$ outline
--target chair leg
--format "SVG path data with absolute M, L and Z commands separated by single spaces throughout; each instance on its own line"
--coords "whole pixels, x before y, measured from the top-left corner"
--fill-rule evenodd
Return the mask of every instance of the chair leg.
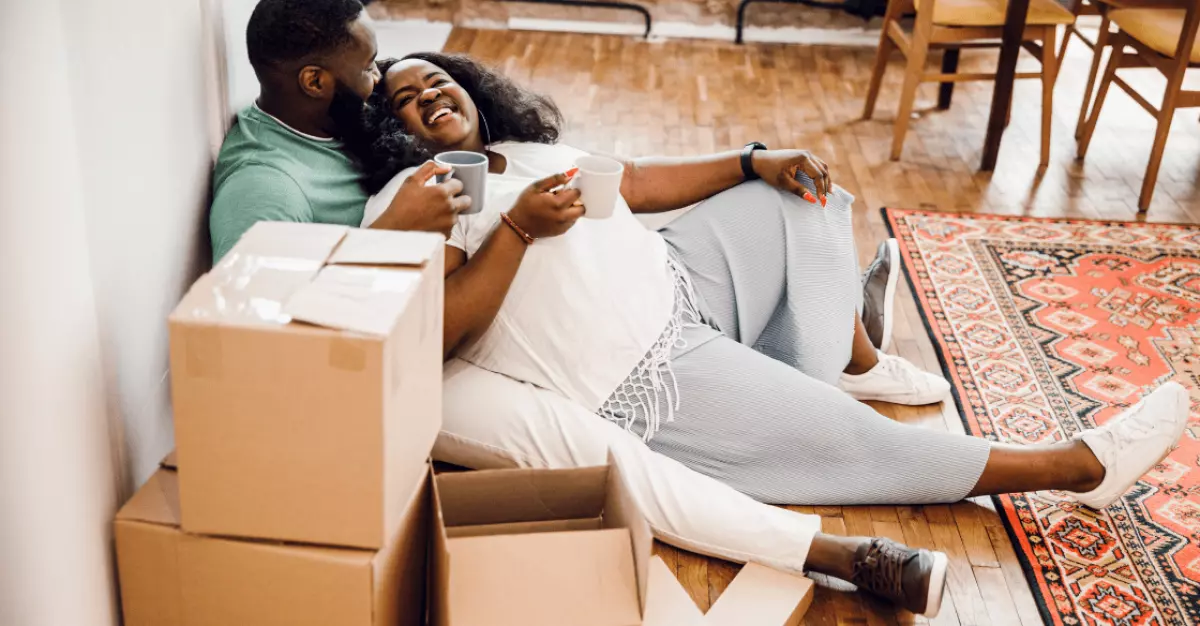
M 1041 154 L 1040 167 L 1045 168 L 1049 163 L 1052 140 L 1053 96 L 1058 70 L 1059 57 L 1055 53 L 1055 38 L 1057 34 L 1057 27 L 1046 27 L 1044 31 L 1044 37 L 1042 49 L 1042 95 Z
M 1182 74 L 1179 80 L 1169 80 L 1163 102 L 1158 115 L 1156 134 L 1138 203 L 1139 213 L 1147 213 L 1153 195 L 1172 121 L 1182 84 Z
M 894 124 L 894 134 L 890 158 L 894 161 L 899 160 L 914 107 L 917 89 L 920 85 L 928 52 L 930 37 L 929 24 L 918 20 L 910 46 L 910 50 L 906 66 L 906 73 L 897 118 Z
M 944 51 L 942 62 L 942 74 L 953 74 L 957 72 L 960 56 L 960 48 L 949 48 Z M 943 110 L 948 110 L 951 105 L 955 84 L 953 81 L 941 83 L 939 87 L 938 105 L 938 109 Z
M 864 120 L 870 119 L 873 114 L 890 55 L 897 47 L 891 38 L 889 27 L 891 23 L 899 20 L 907 3 L 902 0 L 891 0 L 888 4 L 884 20 L 878 48 L 862 116 Z
M 1102 17 L 1098 37 L 1095 45 L 1093 57 L 1088 76 L 1075 132 L 1075 136 L 1077 140 L 1081 137 L 1091 103 L 1092 96 L 1095 89 L 1095 84 L 1104 53 L 1111 37 L 1109 19 L 1106 11 Z
M 1075 25 L 1072 24 L 1065 27 L 1060 48 L 1057 55 L 1060 61 L 1065 58 L 1065 54 L 1069 45 L 1072 35 L 1077 33 Z
M 1119 35 L 1114 39 L 1111 51 L 1103 77 L 1089 116 L 1078 141 L 1077 152 L 1077 159 L 1083 160 L 1086 155 L 1108 92 L 1114 78 L 1116 69 L 1121 65 L 1124 54 L 1123 36 Z
M 884 29 L 879 45 L 862 115 L 862 119 L 869 120 L 873 115 L 879 93 L 890 55 L 897 47 L 892 41 L 888 33 L 887 23 L 885 22 Z

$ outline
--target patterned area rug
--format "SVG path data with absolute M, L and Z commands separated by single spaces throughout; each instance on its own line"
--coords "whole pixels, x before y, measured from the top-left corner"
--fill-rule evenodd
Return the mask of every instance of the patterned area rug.
M 962 418 L 971 434 L 997 441 L 1030 443 L 1058 441 L 1107 420 L 1162 383 L 1173 379 L 1188 388 L 1192 396 L 1192 423 L 1179 448 L 1119 502 L 1103 512 L 1072 503 L 1062 493 L 1048 492 L 999 497 L 995 499 L 1047 624 L 1200 626 L 1200 393 L 1200 226 L 1153 225 L 1002 217 L 884 209 L 884 219 L 900 243 L 907 274 L 927 326 L 955 392 Z

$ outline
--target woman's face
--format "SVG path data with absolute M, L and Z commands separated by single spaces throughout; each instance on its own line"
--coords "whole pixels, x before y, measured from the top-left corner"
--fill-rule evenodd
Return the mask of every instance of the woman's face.
M 478 112 L 468 93 L 439 67 L 425 60 L 409 59 L 394 64 L 385 75 L 385 86 L 391 113 L 403 123 L 406 131 L 444 150 L 458 149 L 478 140 Z

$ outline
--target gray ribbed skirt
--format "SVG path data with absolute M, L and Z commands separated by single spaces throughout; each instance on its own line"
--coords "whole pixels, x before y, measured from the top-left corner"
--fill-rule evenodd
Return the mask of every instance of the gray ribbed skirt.
M 833 386 L 849 360 L 861 288 L 851 224 L 851 196 L 839 189 L 824 210 L 760 182 L 741 185 L 707 200 L 660 231 L 691 278 L 700 312 L 708 326 L 687 326 L 670 363 L 679 392 L 673 420 L 664 424 L 648 443 L 650 448 L 767 503 L 804 505 L 909 504 L 952 502 L 965 498 L 981 475 L 990 450 L 986 440 L 905 425 L 888 419 Z

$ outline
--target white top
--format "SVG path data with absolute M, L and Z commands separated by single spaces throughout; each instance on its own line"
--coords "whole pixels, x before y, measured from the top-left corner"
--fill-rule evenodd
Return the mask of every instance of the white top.
M 530 246 L 498 314 L 483 336 L 457 356 L 485 369 L 556 391 L 595 412 L 637 366 L 672 321 L 675 287 L 665 242 L 658 234 L 643 227 L 621 197 L 611 218 L 600 220 L 582 218 L 563 236 L 541 239 Z M 535 180 L 570 169 L 584 151 L 561 145 L 507 143 L 489 147 L 508 159 L 505 174 L 488 174 L 486 204 L 480 213 L 460 216 L 447 244 L 473 255 L 501 223 L 500 214 L 510 209 L 523 189 Z M 402 182 L 415 168 L 401 172 L 367 203 L 363 225 L 368 225 L 386 209 Z

